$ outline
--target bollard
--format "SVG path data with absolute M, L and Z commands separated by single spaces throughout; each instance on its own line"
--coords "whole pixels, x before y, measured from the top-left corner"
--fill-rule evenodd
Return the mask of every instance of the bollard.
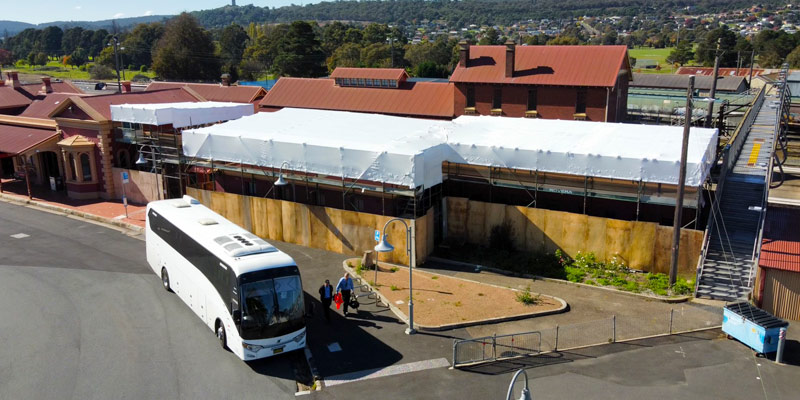
M 612 318 L 612 343 L 616 343 L 616 315 L 613 315 Z
M 672 335 L 673 329 L 673 323 L 674 309 L 671 309 L 670 314 L 670 315 L 669 334 Z
M 777 349 L 775 362 L 780 364 L 783 360 L 783 355 L 785 344 L 786 335 L 787 329 L 786 327 L 781 327 L 779 333 L 779 339 Z
M 558 349 L 559 330 L 559 326 L 557 325 L 556 324 L 555 331 L 555 340 L 554 351 L 557 351 Z

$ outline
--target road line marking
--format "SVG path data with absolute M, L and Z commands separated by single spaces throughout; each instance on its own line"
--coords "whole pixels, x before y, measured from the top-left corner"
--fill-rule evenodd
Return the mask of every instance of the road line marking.
M 331 377 L 324 380 L 324 387 L 339 385 L 346 383 L 359 381 L 376 378 L 415 372 L 431 369 L 449 367 L 450 365 L 449 361 L 444 358 L 433 359 L 415 362 L 405 364 L 395 365 L 383 368 L 372 369 L 344 374 Z
M 21 239 L 26 238 L 31 236 L 24 233 L 17 233 L 19 234 L 14 234 L 9 236 L 16 239 Z

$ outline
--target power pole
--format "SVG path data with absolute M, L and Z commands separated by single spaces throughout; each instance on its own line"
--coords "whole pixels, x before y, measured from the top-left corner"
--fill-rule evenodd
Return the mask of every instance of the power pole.
M 751 50 L 751 54 L 750 65 L 749 75 L 748 86 L 751 87 L 752 87 L 753 70 L 754 58 L 754 50 Z
M 682 212 L 686 173 L 686 167 L 689 137 L 690 132 L 692 109 L 692 97 L 694 89 L 695 76 L 693 74 L 689 79 L 687 91 L 684 128 L 683 133 L 681 155 L 679 171 L 679 178 L 675 212 L 673 226 L 673 238 L 670 270 L 669 277 L 669 284 L 671 288 L 676 283 L 679 255 L 680 235 L 682 224 Z
M 715 99 L 716 90 L 718 75 L 719 66 L 721 54 L 719 51 L 719 39 L 718 41 L 717 48 L 714 67 L 712 83 L 711 84 L 711 90 L 709 96 L 709 102 L 708 115 L 706 120 L 705 127 L 710 128 L 712 124 L 713 118 L 714 103 Z
M 115 34 L 112 38 L 113 43 L 109 43 L 109 45 L 113 45 L 116 71 L 118 86 L 118 93 L 122 93 L 121 86 L 119 59 L 118 53 L 119 43 L 118 38 Z

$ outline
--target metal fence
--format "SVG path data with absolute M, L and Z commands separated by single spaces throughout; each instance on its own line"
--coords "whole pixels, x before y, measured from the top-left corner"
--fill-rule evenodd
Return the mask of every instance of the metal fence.
M 661 336 L 691 332 L 720 327 L 722 322 L 722 310 L 691 306 L 672 308 L 669 312 L 649 314 L 645 316 L 615 315 L 604 319 L 564 325 L 522 333 L 489 336 L 480 338 L 461 340 L 454 340 L 452 366 L 457 367 L 523 356 L 530 356 L 539 354 Z

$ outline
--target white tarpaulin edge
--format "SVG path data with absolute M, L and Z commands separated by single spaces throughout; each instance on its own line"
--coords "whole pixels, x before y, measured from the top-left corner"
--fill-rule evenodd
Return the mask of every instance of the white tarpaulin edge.
M 145 104 L 124 104 L 111 106 L 112 121 L 121 122 L 137 123 L 156 126 L 171 125 L 176 128 L 180 128 L 232 120 L 254 114 L 254 106 L 249 104 L 218 102 L 184 102 L 182 103 Z
M 670 184 L 677 184 L 682 136 L 682 127 L 514 118 L 461 116 L 452 121 L 442 121 L 347 112 L 287 108 L 273 113 L 262 113 L 205 128 L 183 131 L 183 151 L 186 156 L 265 167 L 278 168 L 285 161 L 289 166 L 284 169 L 376 182 L 382 182 L 410 187 L 429 187 L 442 182 L 442 161 L 586 176 Z M 686 184 L 693 187 L 701 186 L 708 175 L 714 158 L 718 132 L 714 129 L 692 128 L 689 142 Z

